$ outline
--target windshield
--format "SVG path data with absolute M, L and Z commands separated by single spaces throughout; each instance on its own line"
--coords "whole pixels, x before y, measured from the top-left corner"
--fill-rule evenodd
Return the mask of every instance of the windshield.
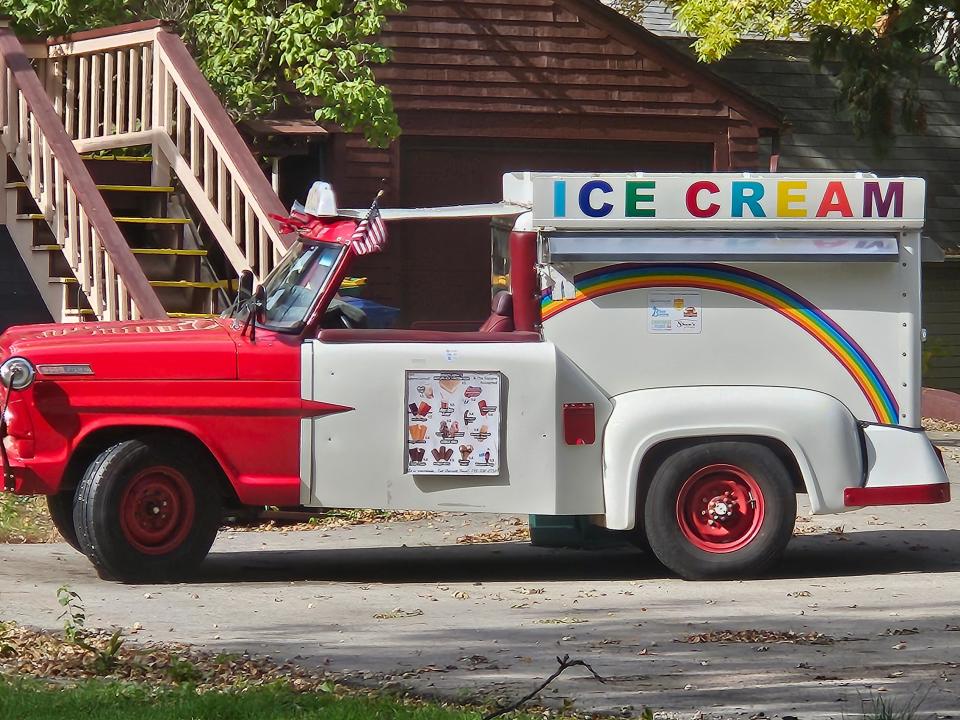
M 261 320 L 264 327 L 277 330 L 295 329 L 304 322 L 311 307 L 325 285 L 337 260 L 345 248 L 342 244 L 322 243 L 300 243 L 290 251 L 263 283 L 266 301 Z

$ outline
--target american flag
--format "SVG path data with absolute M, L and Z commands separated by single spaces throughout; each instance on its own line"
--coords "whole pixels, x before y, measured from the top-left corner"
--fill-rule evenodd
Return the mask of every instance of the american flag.
M 356 254 L 361 255 L 382 251 L 387 243 L 387 233 L 385 224 L 378 205 L 378 200 L 375 200 L 367 215 L 358 225 L 351 238 L 351 243 L 353 250 Z

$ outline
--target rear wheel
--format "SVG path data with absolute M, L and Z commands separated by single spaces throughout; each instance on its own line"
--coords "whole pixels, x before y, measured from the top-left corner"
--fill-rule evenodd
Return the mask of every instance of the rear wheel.
M 754 576 L 766 570 L 780 558 L 793 532 L 796 515 L 796 498 L 792 480 L 785 466 L 768 447 L 749 442 L 719 441 L 700 444 L 682 449 L 665 459 L 655 472 L 645 502 L 644 521 L 651 548 L 662 563 L 686 579 Z
M 49 514 L 55 527 L 65 541 L 75 549 L 82 552 L 77 536 L 73 515 L 74 507 L 75 489 L 70 489 L 46 497 Z
M 207 554 L 215 538 L 221 515 L 220 498 L 209 462 L 204 458 L 174 452 L 145 440 L 128 440 L 103 451 L 89 466 L 78 488 L 74 511 L 74 521 L 80 546 L 101 574 L 124 581 L 161 581 L 177 579 L 195 569 Z

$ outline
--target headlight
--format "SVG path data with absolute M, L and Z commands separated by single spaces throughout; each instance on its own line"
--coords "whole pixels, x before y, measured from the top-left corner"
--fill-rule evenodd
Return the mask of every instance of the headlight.
M 0 367 L 0 383 L 6 388 L 19 391 L 29 387 L 34 381 L 36 372 L 34 367 L 28 360 L 18 357 L 13 357 L 5 361 Z

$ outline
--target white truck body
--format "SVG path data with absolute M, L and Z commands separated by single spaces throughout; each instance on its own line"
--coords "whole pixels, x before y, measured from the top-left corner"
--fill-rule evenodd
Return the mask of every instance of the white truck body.
M 542 325 L 540 342 L 409 341 L 325 343 L 322 338 L 303 344 L 303 399 L 337 403 L 355 410 L 302 421 L 302 503 L 309 506 L 447 510 L 591 516 L 594 523 L 613 529 L 635 528 L 646 462 L 665 443 L 751 437 L 775 449 L 808 496 L 814 513 L 835 513 L 863 505 L 942 501 L 950 496 L 943 467 L 920 428 L 920 274 L 924 181 L 914 178 L 880 179 L 867 175 L 606 175 L 513 173 L 504 177 L 504 202 L 529 209 L 516 220 L 515 231 L 538 234 Z M 413 437 L 409 426 L 421 422 L 407 377 L 428 370 L 438 379 L 492 372 L 500 376 L 499 463 L 495 475 L 462 470 L 417 454 L 415 443 L 445 442 Z M 588 406 L 596 437 L 571 441 L 567 423 Z

